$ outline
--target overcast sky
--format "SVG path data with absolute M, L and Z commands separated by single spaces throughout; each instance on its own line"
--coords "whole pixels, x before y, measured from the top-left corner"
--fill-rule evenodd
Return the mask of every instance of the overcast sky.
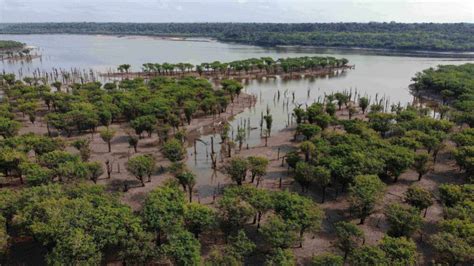
M 80 22 L 84 21 L 93 22 L 357 22 L 380 21 L 415 22 L 474 22 L 474 0 L 318 0 L 0 0 L 0 22 Z

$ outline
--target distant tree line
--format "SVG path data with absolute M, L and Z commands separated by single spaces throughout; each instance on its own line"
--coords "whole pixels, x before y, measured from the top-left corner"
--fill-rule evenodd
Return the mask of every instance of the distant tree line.
M 474 24 L 468 23 L 435 24 L 431 23 L 372 23 L 308 23 L 292 24 L 270 23 L 40 23 L 0 24 L 0 34 L 107 34 L 134 35 L 159 35 L 178 36 L 211 37 L 224 41 L 267 46 L 286 45 L 304 45 L 330 47 L 341 47 L 376 48 L 406 50 L 455 51 L 474 51 Z

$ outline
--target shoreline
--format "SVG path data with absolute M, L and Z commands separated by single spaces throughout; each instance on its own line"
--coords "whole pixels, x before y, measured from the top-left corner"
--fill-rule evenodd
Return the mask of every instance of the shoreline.
M 474 58 L 474 51 L 467 52 L 465 51 L 443 51 L 421 50 L 403 50 L 397 49 L 375 48 L 333 46 L 290 45 L 282 45 L 268 46 L 249 43 L 221 40 L 217 38 L 203 36 L 183 35 L 157 34 L 136 34 L 96 33 L 0 33 L 0 36 L 15 35 L 22 35 L 26 36 L 33 35 L 66 35 L 106 37 L 127 38 L 147 38 L 159 40 L 174 41 L 197 42 L 218 42 L 226 44 L 234 44 L 264 48 L 268 49 L 285 50 L 285 49 L 292 50 L 328 50 L 323 53 L 333 54 L 339 52 L 350 54 L 358 54 L 396 56 L 417 57 L 447 58 L 473 60 Z M 321 51 L 316 52 L 321 54 Z

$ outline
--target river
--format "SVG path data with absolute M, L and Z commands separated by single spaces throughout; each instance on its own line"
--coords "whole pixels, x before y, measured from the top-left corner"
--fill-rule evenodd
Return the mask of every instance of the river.
M 0 39 L 20 41 L 36 47 L 42 58 L 29 63 L 17 63 L 0 62 L 0 71 L 29 73 L 35 69 L 49 71 L 54 68 L 69 69 L 73 68 L 92 69 L 105 72 L 125 63 L 132 65 L 132 70 L 139 70 L 142 64 L 149 62 L 158 63 L 167 62 L 171 63 L 184 62 L 195 64 L 218 60 L 222 62 L 257 57 L 270 56 L 274 58 L 319 55 L 330 55 L 338 58 L 345 57 L 355 69 L 346 71 L 337 75 L 318 78 L 312 80 L 306 79 L 285 81 L 280 79 L 264 81 L 251 81 L 245 85 L 245 91 L 258 97 L 257 105 L 253 108 L 247 109 L 236 117 L 232 124 L 234 128 L 244 120 L 250 119 L 251 127 L 258 127 L 261 113 L 270 108 L 274 119 L 272 132 L 276 133 L 287 126 L 289 113 L 295 104 L 312 103 L 325 94 L 345 90 L 356 90 L 363 95 L 384 97 L 392 103 L 406 104 L 412 100 L 408 87 L 411 79 L 418 71 L 441 64 L 459 64 L 473 62 L 472 58 L 412 57 L 351 50 L 341 50 L 310 48 L 268 48 L 216 42 L 207 40 L 183 41 L 171 40 L 154 37 L 131 36 L 127 37 L 83 35 L 0 35 Z M 197 157 L 191 156 L 187 163 L 190 168 L 198 174 L 198 191 L 206 196 L 213 191 L 207 185 L 216 182 L 210 170 L 210 160 L 206 155 L 206 147 L 200 144 Z M 252 130 L 246 140 L 250 146 L 260 144 L 260 130 Z M 274 98 L 278 89 L 282 95 L 280 102 L 275 102 Z M 209 143 L 211 135 L 204 135 L 201 140 Z M 285 108 L 283 101 L 290 101 L 289 108 Z M 293 91 L 295 95 L 294 104 L 292 98 Z M 192 154 L 192 147 L 187 151 Z M 287 90 L 286 99 L 283 94 Z

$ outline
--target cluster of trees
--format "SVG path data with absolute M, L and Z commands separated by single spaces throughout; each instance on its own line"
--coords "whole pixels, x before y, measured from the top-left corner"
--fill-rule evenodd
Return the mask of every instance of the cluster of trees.
M 224 172 L 238 185 L 241 186 L 246 179 L 250 172 L 250 183 L 254 183 L 256 180 L 256 187 L 258 187 L 266 174 L 267 168 L 269 161 L 267 158 L 259 156 L 250 156 L 247 158 L 235 157 L 229 160 L 225 166 Z
M 97 162 L 88 162 L 91 153 L 88 139 L 79 139 L 73 142 L 67 143 L 62 139 L 58 138 L 53 138 L 32 134 L 27 134 L 1 140 L 0 145 L 0 168 L 4 178 L 19 178 L 21 183 L 25 182 L 29 186 L 37 186 L 55 182 L 67 183 L 76 182 L 83 180 L 90 180 L 96 183 L 99 177 L 104 173 L 102 165 Z M 79 155 L 70 153 L 63 150 L 67 144 L 78 149 Z M 29 156 L 30 152 L 34 152 L 34 156 Z
M 127 122 L 134 130 L 137 136 L 142 137 L 145 132 L 150 135 L 156 131 L 165 142 L 169 132 L 173 129 L 177 130 L 186 123 L 190 123 L 193 118 L 200 115 L 218 114 L 225 111 L 230 102 L 230 95 L 240 94 L 241 85 L 234 81 L 231 89 L 213 89 L 211 84 L 207 80 L 188 77 L 179 80 L 161 77 L 154 78 L 146 83 L 142 79 L 124 80 L 118 84 L 112 83 L 102 84 L 98 82 L 65 86 L 58 82 L 52 83 L 56 90 L 52 91 L 50 86 L 32 78 L 26 78 L 22 81 L 15 81 L 14 75 L 6 74 L 1 76 L 3 85 L 3 89 L 11 105 L 3 104 L 1 112 L 20 111 L 34 124 L 39 109 L 44 105 L 48 108 L 45 118 L 49 130 L 56 129 L 59 133 L 69 136 L 75 133 L 95 132 L 98 126 L 108 127 L 113 122 Z M 18 125 L 8 116 L 3 116 L 0 122 L 3 127 L 0 133 L 6 137 L 10 137 Z M 113 132 L 103 132 L 103 139 L 109 143 Z
M 451 141 L 457 146 L 453 152 L 454 158 L 465 175 L 467 183 L 472 182 L 474 133 L 471 127 L 473 85 L 472 81 L 473 67 L 468 64 L 459 66 L 440 66 L 437 70 L 429 69 L 417 75 L 412 89 L 419 95 L 429 92 L 443 100 L 436 108 L 440 118 L 432 118 L 427 108 L 409 106 L 405 108 L 396 105 L 392 106 L 390 113 L 384 113 L 380 102 L 371 105 L 369 99 L 363 97 L 358 99 L 358 107 L 355 107 L 350 94 L 338 93 L 326 97 L 325 103 L 315 103 L 305 109 L 298 107 L 293 110 L 298 124 L 296 134 L 305 135 L 305 140 L 299 145 L 299 150 L 288 154 L 286 158 L 289 166 L 295 169 L 294 178 L 304 190 L 316 186 L 324 191 L 328 186 L 339 185 L 343 188 L 347 186 L 351 215 L 360 218 L 360 224 L 376 210 L 383 197 L 385 185 L 381 180 L 390 177 L 395 181 L 404 172 L 410 168 L 417 172 L 419 180 L 436 165 L 438 153 Z M 417 258 L 416 246 L 411 238 L 423 226 L 423 218 L 434 201 L 433 193 L 416 184 L 408 188 L 401 203 L 394 203 L 384 206 L 383 211 L 388 228 L 386 235 L 377 246 L 364 246 L 363 233 L 357 226 L 344 222 L 335 225 L 335 232 L 338 238 L 336 245 L 342 252 L 342 256 L 334 254 L 324 254 L 313 258 L 313 265 L 343 265 L 348 257 L 352 265 L 409 265 L 416 264 Z M 454 265 L 461 264 L 469 264 L 473 262 L 472 215 L 473 188 L 471 184 L 460 185 L 444 184 L 439 187 L 439 196 L 444 208 L 444 219 L 438 222 L 436 232 L 428 237 L 422 237 L 436 252 L 432 262 Z M 337 106 L 345 106 L 350 120 L 338 120 L 334 115 Z M 351 114 L 367 113 L 367 120 L 351 119 Z M 323 131 L 330 125 L 342 126 L 339 131 Z M 461 130 L 453 130 L 456 123 L 461 126 Z
M 108 83 L 102 86 L 99 82 L 80 84 L 63 85 L 59 82 L 52 83 L 54 90 L 42 81 L 26 77 L 23 81 L 17 80 L 13 74 L 2 74 L 0 78 L 6 101 L 0 104 L 0 134 L 3 138 L 0 142 L 0 169 L 6 179 L 19 178 L 22 184 L 25 178 L 28 185 L 35 186 L 55 182 L 75 182 L 81 180 L 91 180 L 95 183 L 104 172 L 102 165 L 96 162 L 88 162 L 91 155 L 90 138 L 82 137 L 73 141 L 66 141 L 61 137 L 52 137 L 57 134 L 68 136 L 89 132 L 93 134 L 102 125 L 99 135 L 108 147 L 108 152 L 112 152 L 112 144 L 116 131 L 109 126 L 113 123 L 127 122 L 133 130 L 128 133 L 128 141 L 137 153 L 139 140 L 146 132 L 149 137 L 156 132 L 162 145 L 162 152 L 171 162 L 179 162 L 185 158 L 185 131 L 179 128 L 197 116 L 224 112 L 230 102 L 239 95 L 243 87 L 240 83 L 234 80 L 223 80 L 221 87 L 216 89 L 206 80 L 189 77 L 177 80 L 169 78 L 159 77 L 152 79 L 146 83 L 142 79 L 124 80 L 118 84 Z M 156 169 L 154 156 L 149 155 L 138 155 L 129 159 L 126 168 L 144 187 L 147 177 L 149 182 Z M 31 124 L 36 122 L 38 113 L 45 113 L 44 117 L 48 130 L 48 136 L 29 134 L 17 136 L 22 123 L 15 120 L 15 113 L 21 113 L 29 118 Z M 63 150 L 68 145 L 75 148 L 79 154 L 69 153 Z M 107 177 L 110 178 L 112 164 L 106 162 Z M 30 151 L 34 151 L 34 156 L 29 156 Z M 174 137 L 170 138 L 172 130 Z
M 200 75 L 206 74 L 215 75 L 238 75 L 242 73 L 260 73 L 264 72 L 270 74 L 298 72 L 308 70 L 313 71 L 317 69 L 332 68 L 341 67 L 347 65 L 348 60 L 344 58 L 338 59 L 331 57 L 308 57 L 282 58 L 275 60 L 270 57 L 264 57 L 260 58 L 254 58 L 229 62 L 224 62 L 216 61 L 208 63 L 202 63 L 196 66 L 189 63 L 178 63 L 174 64 L 170 63 L 145 63 L 142 67 L 143 72 L 158 75 L 166 75 L 183 74 L 195 71 Z M 117 69 L 121 72 L 128 72 L 130 65 L 122 65 Z
M 471 264 L 474 260 L 474 237 L 473 239 L 474 217 L 473 207 L 474 201 L 474 186 L 470 184 L 461 185 L 447 184 L 439 186 L 439 195 L 444 208 L 444 219 L 437 223 L 438 232 L 430 237 L 430 242 L 436 253 L 437 260 L 453 265 L 460 264 Z
M 454 107 L 458 112 L 452 112 L 453 119 L 459 123 L 465 123 L 472 127 L 474 126 L 474 79 L 473 75 L 474 71 L 474 64 L 470 63 L 461 65 L 441 65 L 436 68 L 430 68 L 416 74 L 416 75 L 413 79 L 412 91 L 415 95 L 423 97 L 426 94 L 433 94 L 439 97 L 444 103 L 448 103 Z
M 292 111 L 297 123 L 295 138 L 304 137 L 297 150 L 287 154 L 286 158 L 289 168 L 294 169 L 294 179 L 301 187 L 303 192 L 314 187 L 320 188 L 324 203 L 327 187 L 333 187 L 337 195 L 339 188 L 347 189 L 351 216 L 359 218 L 362 225 L 373 212 L 378 210 L 383 198 L 386 185 L 382 180 L 389 178 L 396 182 L 399 176 L 407 170 L 412 169 L 418 173 L 418 181 L 431 170 L 437 159 L 437 155 L 445 146 L 448 139 L 453 140 L 459 148 L 453 153 L 459 166 L 467 172 L 467 181 L 472 181 L 468 156 L 472 156 L 467 147 L 472 144 L 473 134 L 471 127 L 452 133 L 455 123 L 451 121 L 452 115 L 442 116 L 438 119 L 432 117 L 425 107 L 408 106 L 404 108 L 394 105 L 390 113 L 383 112 L 384 108 L 380 103 L 370 104 L 370 100 L 364 97 L 352 101 L 353 95 L 342 93 L 331 95 L 327 95 L 324 103 L 315 103 L 305 108 L 298 106 Z M 363 245 L 364 239 L 362 231 L 352 223 L 342 222 L 335 226 L 335 232 L 338 238 L 336 245 L 343 254 L 324 254 L 313 258 L 313 265 L 344 265 L 348 258 L 350 263 L 356 265 L 415 265 L 418 257 L 415 244 L 411 237 L 421 229 L 428 208 L 433 204 L 434 198 L 431 192 L 418 185 L 411 185 L 404 195 L 404 202 L 385 205 L 383 211 L 388 227 L 387 234 L 377 246 Z M 439 223 L 440 232 L 430 236 L 428 241 L 438 253 L 435 261 L 452 264 L 472 262 L 471 215 L 472 185 L 442 185 L 440 189 L 441 199 L 445 207 L 445 219 Z M 349 120 L 340 120 L 335 115 L 337 108 L 349 113 Z M 351 119 L 351 115 L 367 112 L 367 120 Z M 331 126 L 339 130 L 324 130 Z
M 258 189 L 252 186 L 231 186 L 225 189 L 223 196 L 217 201 L 217 208 L 213 208 L 193 202 L 187 203 L 184 194 L 176 181 L 169 181 L 161 187 L 149 193 L 146 197 L 142 211 L 136 214 L 128 207 L 120 203 L 116 196 L 107 192 L 101 186 L 78 183 L 68 185 L 52 184 L 17 190 L 6 189 L 0 196 L 0 255 L 4 262 L 8 262 L 8 255 L 11 239 L 19 235 L 32 240 L 35 245 L 44 248 L 44 260 L 49 264 L 98 264 L 110 258 L 132 263 L 171 262 L 175 265 L 198 265 L 202 264 L 200 237 L 204 235 L 215 236 L 221 233 L 227 240 L 225 246 L 216 242 L 206 264 L 212 265 L 241 265 L 257 251 L 266 254 L 267 265 L 280 265 L 284 261 L 289 265 L 295 265 L 295 258 L 290 248 L 300 245 L 304 234 L 319 230 L 323 214 L 319 207 L 308 198 L 289 192 L 274 192 Z M 257 227 L 258 235 L 249 234 L 250 223 Z M 263 216 L 269 217 L 263 223 Z
M 24 45 L 24 44 L 20 42 L 8 40 L 0 40 L 0 50 L 4 50 L 19 49 L 25 46 Z
M 298 24 L 272 23 L 38 23 L 0 24 L 0 33 L 7 34 L 31 34 L 64 33 L 81 34 L 148 35 L 187 36 L 212 37 L 224 41 L 270 46 L 281 45 L 299 45 L 349 47 L 416 50 L 451 51 L 472 51 L 474 47 L 474 25 L 466 23 L 436 24 L 432 23 L 372 23 L 302 23 Z
M 256 225 L 258 234 L 253 234 L 252 239 L 261 239 L 265 241 L 251 242 L 252 250 L 259 251 L 259 254 L 268 254 L 266 260 L 267 265 L 295 265 L 295 259 L 290 248 L 303 245 L 303 239 L 305 234 L 317 232 L 320 228 L 323 217 L 323 213 L 317 204 L 308 198 L 297 194 L 285 191 L 281 192 L 275 192 L 259 189 L 249 185 L 233 186 L 226 188 L 221 199 L 217 203 L 218 208 L 219 226 L 230 241 L 232 236 L 240 238 L 245 235 L 242 230 L 249 221 Z M 211 257 L 212 265 L 228 265 L 229 259 L 243 263 L 242 256 L 236 256 L 235 252 L 231 252 L 225 247 L 219 251 L 221 255 Z M 265 223 L 261 217 L 265 217 Z
M 331 265 L 340 266 L 344 265 L 348 258 L 351 265 L 413 265 L 417 264 L 418 255 L 415 242 L 411 239 L 404 236 L 400 237 L 393 237 L 389 235 L 384 236 L 377 246 L 364 245 L 365 241 L 364 233 L 360 228 L 353 224 L 348 222 L 337 222 L 334 227 L 334 232 L 337 237 L 335 246 L 343 255 L 339 255 L 328 253 L 316 256 L 312 258 L 311 264 L 315 266 Z
M 424 115 L 421 110 L 413 107 L 401 108 L 394 113 L 382 113 L 376 104 L 371 106 L 367 122 L 358 119 L 344 120 L 338 120 L 335 116 L 335 104 L 330 100 L 341 98 L 341 105 L 351 97 L 338 95 L 326 98 L 326 103 L 315 103 L 305 109 L 298 107 L 294 109 L 293 114 L 296 118 L 297 123 L 296 134 L 304 136 L 305 141 L 300 144 L 299 151 L 288 153 L 286 159 L 289 166 L 295 169 L 295 179 L 301 186 L 303 191 L 314 184 L 323 191 L 323 201 L 326 187 L 338 185 L 344 189 L 353 182 L 355 177 L 359 175 L 378 175 L 383 178 L 390 177 L 396 182 L 399 176 L 408 169 L 412 168 L 418 172 L 420 178 L 429 171 L 432 164 L 440 150 L 444 147 L 443 143 L 454 124 L 446 120 L 439 120 Z M 344 132 L 330 131 L 323 131 L 331 125 L 340 125 L 344 128 Z M 367 107 L 363 104 L 357 109 L 349 104 L 348 109 L 355 113 L 364 112 Z M 364 98 L 360 98 L 359 103 L 365 103 Z
M 431 68 L 418 73 L 413 79 L 414 83 L 412 89 L 415 95 L 422 97 L 427 93 L 438 97 L 444 102 L 455 108 L 446 110 L 440 109 L 440 114 L 447 113 L 450 119 L 461 125 L 466 125 L 470 126 L 453 135 L 451 139 L 455 142 L 457 148 L 454 152 L 455 159 L 462 170 L 466 171 L 466 176 L 471 179 L 474 174 L 474 132 L 472 128 L 474 125 L 474 64 L 468 64 L 458 65 L 460 66 L 448 65 L 442 65 L 435 69 Z
M 59 137 L 51 137 L 29 133 L 29 134 L 17 135 L 22 124 L 15 120 L 15 110 L 29 116 L 31 123 L 35 122 L 40 96 L 49 91 L 48 86 L 42 85 L 29 87 L 21 83 L 15 83 L 13 76 L 3 75 L 2 83 L 7 95 L 12 100 L 1 102 L 0 107 L 0 135 L 4 138 L 0 139 L 0 170 L 3 175 L 1 185 L 7 180 L 19 179 L 21 184 L 25 183 L 29 186 L 37 186 L 55 182 L 68 183 L 83 180 L 90 180 L 95 183 L 103 173 L 103 166 L 96 162 L 89 162 L 91 152 L 88 138 L 83 138 L 68 142 Z M 67 145 L 77 149 L 79 154 L 73 154 L 64 150 Z M 103 137 L 108 137 L 105 133 Z
M 134 261 L 140 261 L 146 258 L 147 250 L 151 248 L 150 236 L 143 228 L 141 219 L 134 214 L 130 208 L 120 203 L 117 197 L 107 192 L 99 186 L 79 184 L 64 186 L 57 184 L 52 184 L 19 190 L 2 190 L 0 204 L 0 215 L 2 223 L 2 228 L 7 228 L 1 233 L 6 233 L 9 239 L 19 234 L 44 248 L 44 261 L 51 265 L 64 264 L 97 264 L 107 256 L 107 252 L 111 252 L 120 259 Z M 8 245 L 2 245 L 2 251 L 4 255 L 8 255 Z

